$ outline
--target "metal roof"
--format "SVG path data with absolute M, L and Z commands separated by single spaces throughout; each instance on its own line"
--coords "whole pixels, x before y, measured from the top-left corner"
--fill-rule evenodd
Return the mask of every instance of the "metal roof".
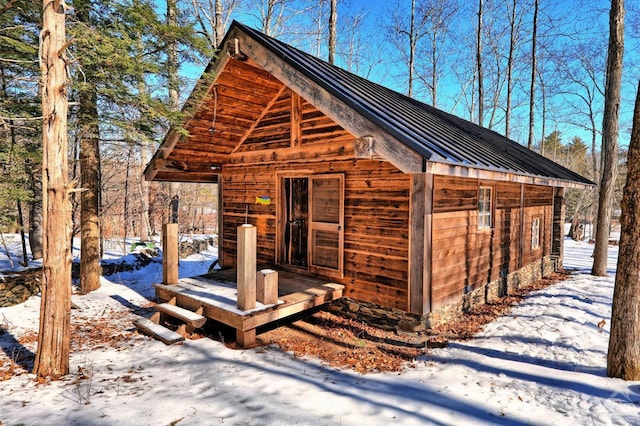
M 481 169 L 500 171 L 521 175 L 556 179 L 588 185 L 594 185 L 591 181 L 543 156 L 495 132 L 406 96 L 335 66 L 282 42 L 234 21 L 229 32 L 235 27 L 250 36 L 264 47 L 379 127 L 422 156 L 428 161 Z

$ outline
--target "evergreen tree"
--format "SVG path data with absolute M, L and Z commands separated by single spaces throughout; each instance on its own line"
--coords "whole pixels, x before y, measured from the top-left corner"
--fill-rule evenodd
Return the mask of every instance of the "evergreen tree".
M 16 231 L 16 224 L 24 222 L 22 215 L 27 213 L 24 205 L 30 205 L 30 210 L 34 211 L 33 205 L 40 206 L 41 193 L 39 188 L 41 156 L 40 143 L 38 134 L 41 128 L 41 108 L 39 98 L 38 41 L 40 13 L 39 4 L 22 0 L 16 0 L 0 11 L 0 212 L 0 231 Z M 34 258 L 41 258 L 41 240 L 37 236 L 41 232 L 32 233 L 31 241 Z M 32 228 L 37 221 L 31 219 L 30 224 Z

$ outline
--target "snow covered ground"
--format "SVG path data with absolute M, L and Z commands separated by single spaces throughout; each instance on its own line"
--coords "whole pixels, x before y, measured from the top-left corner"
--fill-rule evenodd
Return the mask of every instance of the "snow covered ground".
M 598 278 L 587 275 L 591 266 L 593 245 L 565 240 L 565 267 L 577 271 L 571 278 L 529 296 L 507 316 L 489 324 L 475 339 L 428 352 L 402 374 L 359 374 L 327 367 L 312 359 L 300 359 L 273 347 L 235 351 L 214 340 L 202 339 L 171 347 L 136 334 L 112 348 L 108 345 L 71 354 L 72 375 L 61 381 L 37 385 L 32 374 L 23 374 L 0 382 L 0 424 L 51 425 L 200 425 L 205 424 L 402 425 L 481 425 L 496 424 L 519 425 L 573 425 L 640 424 L 640 383 L 606 378 L 606 354 L 614 277 Z M 97 321 L 111 321 L 124 332 L 130 325 L 130 310 L 146 305 L 153 292 L 150 285 L 161 278 L 161 264 L 153 263 L 142 270 L 102 279 L 102 288 L 87 296 L 73 295 L 73 301 L 82 309 L 73 311 L 74 318 L 91 324 Z M 35 344 L 24 337 L 37 330 L 39 298 L 34 296 L 22 305 L 0 309 L 0 323 L 9 331 L 0 335 L 0 380 L 2 360 L 17 357 L 20 351 L 35 350 Z M 212 250 L 181 261 L 180 277 L 204 273 L 217 254 Z M 610 267 L 613 274 L 618 248 L 610 246 Z M 604 318 L 607 322 L 601 333 L 596 324 Z

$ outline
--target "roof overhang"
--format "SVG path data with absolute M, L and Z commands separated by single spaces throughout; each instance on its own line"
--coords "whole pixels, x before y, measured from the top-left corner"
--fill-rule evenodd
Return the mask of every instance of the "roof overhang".
M 487 168 L 467 167 L 452 163 L 427 161 L 425 167 L 425 172 L 436 175 L 470 178 L 485 180 L 502 181 L 527 184 L 567 188 L 586 189 L 594 188 L 595 184 L 587 184 L 578 182 L 533 175 L 519 174 L 504 170 Z

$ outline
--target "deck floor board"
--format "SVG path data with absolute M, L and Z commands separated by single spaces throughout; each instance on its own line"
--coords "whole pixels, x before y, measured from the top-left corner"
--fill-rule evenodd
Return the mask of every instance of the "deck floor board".
M 345 286 L 316 278 L 285 271 L 278 271 L 278 304 L 272 305 L 264 305 L 257 301 L 254 309 L 243 311 L 237 308 L 237 290 L 235 270 L 221 270 L 206 275 L 179 279 L 178 284 L 173 285 L 155 284 L 156 296 L 164 302 L 176 297 L 176 305 L 194 311 L 202 307 L 204 316 L 236 328 L 239 339 L 243 342 L 250 344 L 255 333 L 255 328 L 287 317 L 321 305 L 342 297 Z

